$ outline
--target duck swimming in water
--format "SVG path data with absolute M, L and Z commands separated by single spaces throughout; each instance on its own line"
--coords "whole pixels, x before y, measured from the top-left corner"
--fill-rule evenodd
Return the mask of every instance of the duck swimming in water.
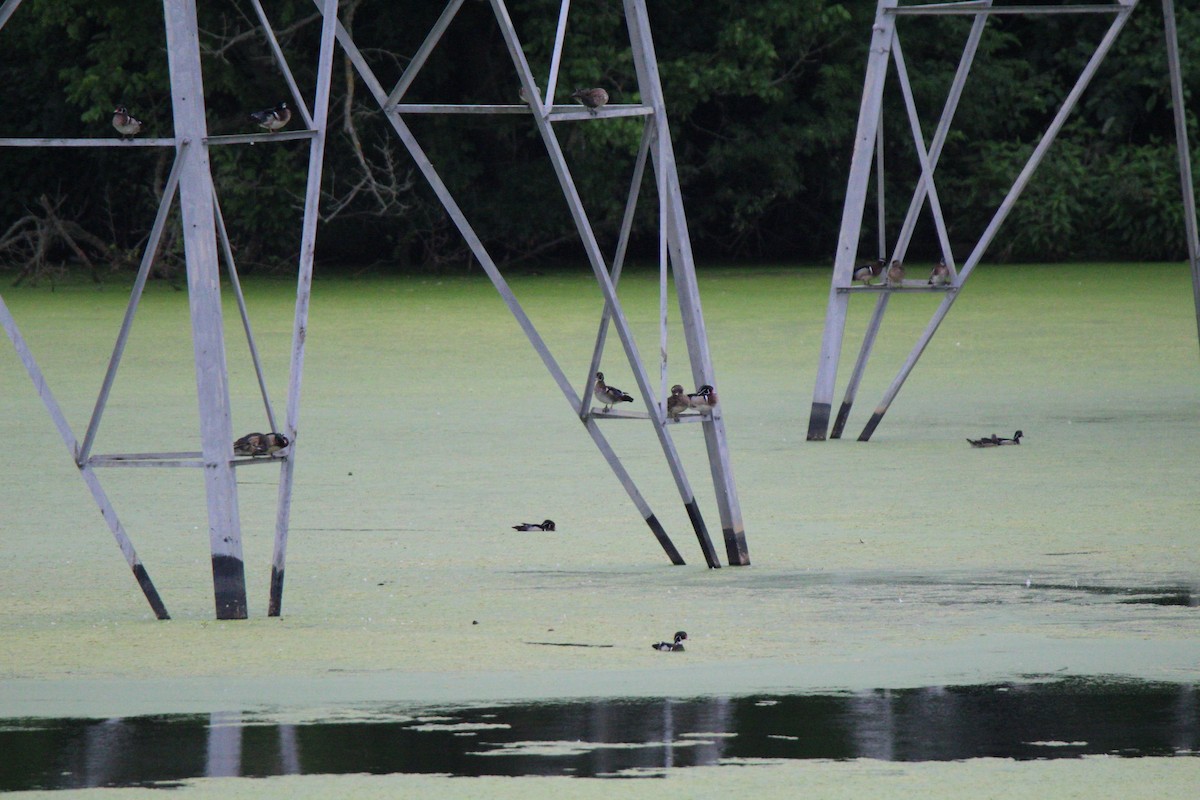
M 1020 440 L 1024 435 L 1022 430 L 1017 430 L 1012 438 L 998 437 L 995 433 L 989 437 L 985 437 L 978 439 L 972 439 L 968 438 L 967 441 L 974 447 L 992 447 L 1010 445 L 1020 445 Z
M 551 520 L 547 519 L 540 523 L 521 523 L 511 527 L 515 530 L 525 532 L 541 532 L 543 531 L 552 532 L 556 530 L 555 523 Z
M 652 644 L 652 649 L 664 652 L 673 652 L 684 651 L 684 647 L 682 641 L 688 638 L 687 632 L 679 631 L 675 633 L 673 642 L 669 642 L 663 641 L 658 643 Z
M 974 439 L 966 438 L 972 447 L 993 447 L 999 445 L 999 438 L 994 434 L 989 437 L 983 437 L 979 439 Z

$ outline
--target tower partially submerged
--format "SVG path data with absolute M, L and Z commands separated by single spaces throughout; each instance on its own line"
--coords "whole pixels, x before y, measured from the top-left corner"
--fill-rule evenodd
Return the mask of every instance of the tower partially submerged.
M 981 0 L 901 5 L 901 0 L 879 0 L 872 33 L 864 86 L 829 297 L 807 437 L 810 441 L 841 437 L 889 301 L 893 294 L 935 293 L 943 299 L 858 438 L 867 442 L 981 259 L 1139 3 L 1139 0 L 1111 0 L 1089 4 L 1044 3 L 1020 5 Z M 965 261 L 956 264 L 935 179 L 936 168 L 989 18 L 995 15 L 1035 15 L 1098 16 L 1111 18 L 1108 29 Z M 948 277 L 947 282 L 904 281 L 854 287 L 853 276 L 874 160 L 877 186 L 883 185 L 881 126 L 885 80 L 893 63 L 911 130 L 920 171 L 905 218 L 888 254 L 883 191 L 877 195 L 881 259 L 903 262 L 919 215 L 928 203 Z M 931 137 L 927 141 L 915 102 L 896 24 L 902 17 L 918 25 L 922 16 L 966 16 L 973 21 L 940 118 Z M 1163 0 L 1165 62 L 1171 86 L 1186 236 L 1198 326 L 1200 332 L 1200 251 L 1185 110 L 1174 0 Z M 876 304 L 831 432 L 829 427 L 838 366 L 850 297 L 856 294 L 875 295 Z

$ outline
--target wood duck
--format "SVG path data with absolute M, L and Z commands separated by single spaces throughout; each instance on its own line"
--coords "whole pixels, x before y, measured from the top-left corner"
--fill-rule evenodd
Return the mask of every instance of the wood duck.
M 597 109 L 605 105 L 609 99 L 609 94 L 604 88 L 588 88 L 586 89 L 578 89 L 573 92 L 571 97 L 577 100 L 595 114 Z
M 666 403 L 666 410 L 669 417 L 674 420 L 678 420 L 680 414 L 687 410 L 691 407 L 689 400 L 684 394 L 684 389 L 682 385 L 675 384 L 671 389 L 671 394 Z
M 994 434 L 989 437 L 984 437 L 977 439 L 966 438 L 972 447 L 993 447 L 999 445 L 999 438 Z
M 690 407 L 702 413 L 711 411 L 718 403 L 718 396 L 714 388 L 707 384 L 700 387 L 696 393 L 692 393 L 688 395 L 688 402 Z
M 131 137 L 139 133 L 143 123 L 129 114 L 127 108 L 123 105 L 118 105 L 113 112 L 112 121 L 112 125 L 122 136 L 122 138 Z
M 603 410 L 606 414 L 611 410 L 614 404 L 621 402 L 633 402 L 633 397 L 617 388 L 607 385 L 604 380 L 604 376 L 602 372 L 597 372 L 594 388 L 594 395 L 606 406 Z
M 679 631 L 675 633 L 673 642 L 669 642 L 663 641 L 658 643 L 652 644 L 652 649 L 664 652 L 675 652 L 684 651 L 684 646 L 681 642 L 689 637 L 685 631 Z
M 521 523 L 511 527 L 515 530 L 525 532 L 552 532 L 556 530 L 555 523 L 551 520 L 547 519 L 540 523 Z
M 1020 445 L 1020 439 L 1024 436 L 1023 431 L 1017 430 L 1012 438 L 999 437 L 997 441 L 999 445 Z
M 262 456 L 271 456 L 289 446 L 290 442 L 285 435 L 273 432 L 264 434 L 256 432 L 242 437 L 234 442 L 234 454 L 238 455 L 255 457 Z
M 950 285 L 951 281 L 950 271 L 944 260 L 933 267 L 928 282 L 929 285 L 938 286 Z
M 292 113 L 286 102 L 280 102 L 277 106 L 251 113 L 250 118 L 261 127 L 271 132 L 279 130 L 286 126 L 292 117 Z
M 882 273 L 887 261 L 883 259 L 878 259 L 873 263 L 863 264 L 854 268 L 852 275 L 853 281 L 858 281 L 866 285 L 871 285 L 871 281 Z
M 905 269 L 901 261 L 897 259 L 892 261 L 887 273 L 887 283 L 891 286 L 898 286 L 902 284 L 905 276 Z

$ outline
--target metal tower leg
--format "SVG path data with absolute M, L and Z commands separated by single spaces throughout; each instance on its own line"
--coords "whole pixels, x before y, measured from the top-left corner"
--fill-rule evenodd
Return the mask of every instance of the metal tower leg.
M 841 225 L 832 283 L 829 296 L 807 438 L 811 440 L 824 440 L 827 433 L 850 295 L 837 290 L 850 285 L 857 252 L 872 165 L 872 159 L 895 26 L 895 16 L 884 11 L 896 7 L 898 0 L 879 0 L 873 32 Z
M 641 96 L 654 110 L 656 141 L 652 149 L 659 177 L 658 190 L 666 204 L 667 242 L 693 377 L 697 385 L 716 384 L 695 275 L 694 260 L 682 200 L 661 85 L 645 0 L 625 0 L 625 12 Z M 727 439 L 719 404 L 703 424 L 709 461 L 729 565 L 746 565 L 750 564 L 740 505 L 731 469 Z
M 1184 219 L 1197 320 L 1198 336 L 1200 336 L 1200 236 L 1197 229 L 1197 212 L 1190 152 L 1177 30 L 1173 0 L 1163 0 L 1163 6 L 1166 46 L 1170 77 L 1184 212 Z
M 885 393 L 859 437 L 859 441 L 868 441 L 956 299 L 961 288 L 979 262 L 1047 152 L 1070 114 L 1119 35 L 1135 6 L 1129 5 L 1118 11 L 1111 25 L 1028 160 L 954 281 L 953 290 L 945 296 L 896 377 Z
M 546 118 L 535 114 L 534 121 L 539 131 L 592 268 L 611 313 L 611 318 L 630 365 L 639 391 L 645 400 L 647 410 L 708 566 L 715 569 L 720 566 L 678 453 L 657 411 L 655 392 L 641 359 L 622 306 L 617 296 L 594 233 L 554 130 Z M 524 85 L 532 85 L 532 74 L 503 0 L 491 1 L 511 56 Z M 665 126 L 658 124 L 660 133 Z
M 216 614 L 218 619 L 245 619 L 248 613 L 232 447 L 233 439 L 223 329 L 211 177 L 205 140 L 207 136 L 195 0 L 163 0 L 176 136 L 194 145 L 183 149 L 179 192 L 184 237 L 205 480 L 207 498 Z
M 903 261 L 919 214 L 928 195 L 933 171 L 936 167 L 978 48 L 988 15 L 978 14 L 975 18 L 954 78 L 951 85 L 943 112 L 930 144 L 928 154 L 928 174 L 923 171 L 916 188 L 897 240 L 892 258 Z M 869 324 L 841 406 L 829 438 L 840 438 L 845 426 L 890 297 L 890 293 L 883 293 L 879 298 Z M 950 267 L 952 275 L 957 275 L 952 255 L 947 245 L 943 257 Z M 882 184 L 883 166 L 881 157 L 877 167 L 877 186 Z M 885 241 L 881 231 L 881 258 L 886 256 Z M 880 228 L 884 225 L 882 210 L 880 216 Z M 897 58 L 898 69 L 902 70 L 901 60 Z M 991 6 L 991 0 L 986 0 L 984 7 Z M 894 54 L 899 55 L 898 41 Z
M 313 112 L 315 116 L 313 123 L 316 134 L 311 141 L 299 263 L 285 434 L 292 443 L 289 455 L 281 467 L 268 608 L 268 616 L 279 616 L 281 611 L 295 462 L 300 392 L 304 361 L 320 195 L 320 188 L 327 129 L 328 110 L 335 34 L 338 22 L 337 14 L 338 0 L 324 0 L 322 29 Z
M 163 620 L 171 618 L 137 553 L 90 465 L 77 461 L 80 472 L 148 602 L 158 619 Z M 79 446 L 61 409 L 16 324 L 4 300 L 0 296 L 0 327 L 4 328 L 62 439 L 73 459 L 79 459 Z

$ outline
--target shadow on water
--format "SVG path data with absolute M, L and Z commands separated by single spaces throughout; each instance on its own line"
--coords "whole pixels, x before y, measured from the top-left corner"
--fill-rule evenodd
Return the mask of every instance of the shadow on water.
M 584 777 L 657 777 L 670 768 L 717 764 L 729 759 L 872 759 L 913 762 L 979 758 L 1052 759 L 1103 753 L 1127 757 L 1200 755 L 1200 693 L 1194 685 L 1068 680 L 1060 682 L 872 691 L 846 694 L 611 700 L 373 713 L 371 720 L 295 724 L 257 723 L 237 713 L 95 720 L 6 720 L 0 731 L 0 791 L 169 784 L 197 777 L 263 777 L 288 774 L 435 773 L 457 776 L 570 775 Z

